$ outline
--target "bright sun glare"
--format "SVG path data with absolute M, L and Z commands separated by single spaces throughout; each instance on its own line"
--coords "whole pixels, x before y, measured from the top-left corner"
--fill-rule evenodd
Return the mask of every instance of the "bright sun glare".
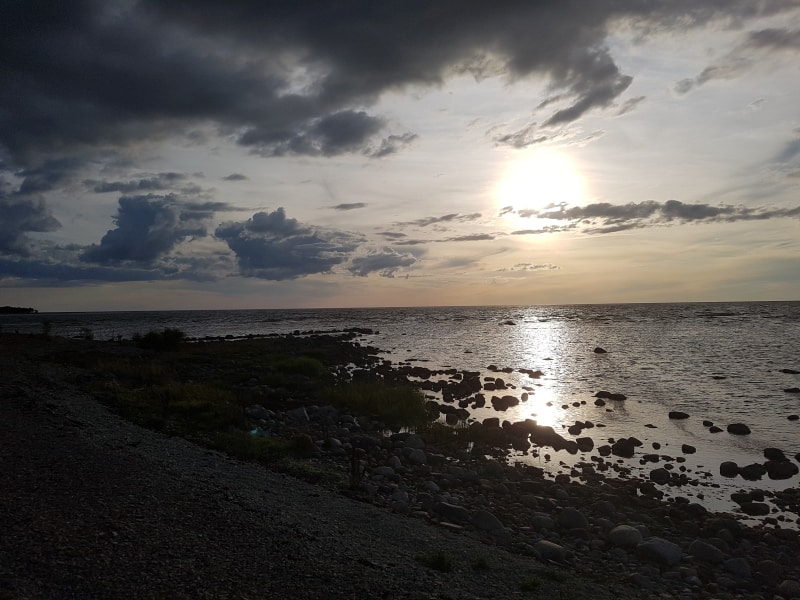
M 557 150 L 541 148 L 527 152 L 512 162 L 503 173 L 495 190 L 495 200 L 498 211 L 518 229 L 533 228 L 537 226 L 535 217 L 526 215 L 525 211 L 534 212 L 544 211 L 547 207 L 562 204 L 573 206 L 584 204 L 585 186 L 582 176 L 569 156 Z M 506 207 L 513 207 L 513 211 L 509 211 Z

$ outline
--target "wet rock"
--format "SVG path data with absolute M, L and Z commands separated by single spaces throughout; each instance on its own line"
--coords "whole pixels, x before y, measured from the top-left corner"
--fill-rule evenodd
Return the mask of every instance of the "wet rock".
M 622 438 L 614 442 L 611 447 L 611 454 L 625 458 L 630 458 L 634 456 L 634 451 L 636 447 L 641 445 L 641 442 L 635 438 L 631 437 L 629 438 Z
M 600 398 L 597 398 L 594 403 L 595 406 L 602 407 L 606 404 L 604 400 Z
M 739 435 L 747 435 L 751 433 L 750 429 L 747 425 L 740 423 L 735 423 L 727 426 L 727 431 L 732 434 Z
M 741 511 L 750 516 L 764 516 L 769 514 L 770 510 L 769 506 L 765 503 L 759 502 L 754 502 L 744 502 L 740 505 Z
M 709 428 L 709 432 L 712 433 L 719 433 L 723 431 L 720 427 L 716 426 L 712 426 Z
M 792 388 L 788 388 L 784 389 L 784 393 L 800 394 L 800 388 L 798 387 L 794 387 Z
M 795 370 L 786 368 L 787 369 L 781 369 L 780 371 L 781 373 L 790 374 L 800 374 L 800 371 Z
M 612 400 L 613 401 L 623 401 L 627 399 L 627 395 L 620 393 L 613 393 L 605 390 L 601 390 L 594 394 L 596 398 Z
M 660 484 L 665 484 L 669 482 L 671 477 L 669 471 L 664 468 L 658 468 L 651 471 L 649 475 L 651 481 Z
M 739 474 L 745 479 L 749 481 L 756 481 L 761 479 L 766 473 L 766 469 L 763 464 L 754 463 L 743 467 L 739 468 Z
M 608 535 L 610 543 L 617 547 L 635 547 L 642 542 L 642 535 L 640 531 L 634 527 L 627 525 L 619 525 L 611 530 Z
M 599 354 L 604 354 L 608 352 L 604 349 L 605 348 L 600 347 L 595 347 L 593 351 L 594 353 Z
M 679 563 L 683 554 L 680 546 L 672 542 L 659 537 L 651 537 L 640 543 L 637 547 L 637 551 L 641 556 L 645 558 L 666 566 L 672 566 Z
M 496 396 L 492 396 L 491 403 L 495 410 L 500 411 L 507 411 L 510 407 L 515 406 L 520 402 L 515 396 L 505 395 L 501 397 Z
M 739 473 L 739 469 L 738 465 L 734 462 L 730 461 L 726 461 L 720 464 L 720 475 L 724 477 L 736 477 Z
M 784 459 L 785 460 L 769 460 L 765 465 L 768 478 L 774 480 L 782 480 L 789 479 L 798 474 L 800 470 L 797 465 Z
M 580 437 L 575 440 L 578 447 L 579 451 L 584 452 L 590 452 L 594 447 L 594 443 L 591 437 Z
M 686 413 L 681 411 L 670 411 L 668 414 L 668 418 L 672 420 L 681 420 L 688 419 L 690 415 Z
M 796 421 L 800 419 L 800 415 L 794 414 L 787 416 L 788 421 L 789 420 L 792 421 Z
M 695 447 L 688 444 L 683 444 L 681 448 L 683 453 L 686 454 L 692 454 L 696 453 L 696 449 Z

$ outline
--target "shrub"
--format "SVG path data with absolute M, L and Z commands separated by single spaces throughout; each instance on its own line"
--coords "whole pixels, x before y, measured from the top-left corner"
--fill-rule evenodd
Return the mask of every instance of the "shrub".
M 166 328 L 161 332 L 151 331 L 135 340 L 138 346 L 145 349 L 151 349 L 157 351 L 174 351 L 178 349 L 185 340 L 185 334 L 181 330 Z

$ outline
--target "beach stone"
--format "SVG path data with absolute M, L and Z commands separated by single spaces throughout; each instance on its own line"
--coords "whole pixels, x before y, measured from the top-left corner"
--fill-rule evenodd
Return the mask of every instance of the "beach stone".
M 693 446 L 688 444 L 683 444 L 681 448 L 683 453 L 686 454 L 692 454 L 696 453 L 696 447 Z
M 632 441 L 633 438 L 622 438 L 613 443 L 610 450 L 612 454 L 625 458 L 629 458 L 634 457 L 635 445 Z
M 783 461 L 787 460 L 784 452 L 777 448 L 766 448 L 763 452 L 764 457 L 768 460 L 777 461 Z
M 723 566 L 725 570 L 740 579 L 750 579 L 752 575 L 750 566 L 746 559 L 739 557 L 733 557 L 735 558 L 730 558 L 724 561 Z
M 435 512 L 447 520 L 453 523 L 460 524 L 468 523 L 470 519 L 469 511 L 464 507 L 444 502 L 438 502 L 434 508 Z
M 690 554 L 693 556 L 696 561 L 718 564 L 724 562 L 724 555 L 722 551 L 714 545 L 705 541 L 696 538 L 690 545 L 688 549 Z
M 552 561 L 561 563 L 565 561 L 568 553 L 564 547 L 548 540 L 539 540 L 532 546 L 542 561 Z
M 715 425 L 709 428 L 709 432 L 712 433 L 719 433 L 723 431 L 721 428 Z
M 557 517 L 559 526 L 563 529 L 588 529 L 589 525 L 588 520 L 584 514 L 575 508 L 569 507 L 561 511 Z
M 670 474 L 668 470 L 664 468 L 658 468 L 651 471 L 649 475 L 650 479 L 656 483 L 661 484 L 667 484 L 670 480 Z
M 420 449 L 412 449 L 408 456 L 408 460 L 412 463 L 416 465 L 421 465 L 427 463 L 427 456 L 425 452 Z
M 766 468 L 762 464 L 755 463 L 739 468 L 739 474 L 745 479 L 749 481 L 756 481 L 761 479 L 766 472 Z
M 668 418 L 674 420 L 681 420 L 688 419 L 690 415 L 686 413 L 681 411 L 670 411 L 668 414 Z
M 732 434 L 739 435 L 747 435 L 751 433 L 750 429 L 747 425 L 740 423 L 735 423 L 727 426 L 727 431 Z
M 403 443 L 404 447 L 408 448 L 417 449 L 425 449 L 425 444 L 424 440 L 420 437 L 416 435 L 409 435 Z
M 683 554 L 680 546 L 672 542 L 659 537 L 652 537 L 643 541 L 637 546 L 637 550 L 643 557 L 666 566 L 672 566 L 679 563 Z
M 590 452 L 594 447 L 594 443 L 592 437 L 580 437 L 575 440 L 579 450 L 582 452 Z
M 787 419 L 791 421 L 795 421 L 800 420 L 800 415 L 794 414 L 792 414 L 788 416 Z
M 736 477 L 739 473 L 739 466 L 734 462 L 730 461 L 726 461 L 720 464 L 720 475 L 726 477 Z
M 538 531 L 544 530 L 551 531 L 555 528 L 555 522 L 550 516 L 543 514 L 537 514 L 530 518 L 530 522 L 533 527 Z
M 470 520 L 471 523 L 476 529 L 489 532 L 497 530 L 503 530 L 504 526 L 494 514 L 485 510 L 479 510 L 474 514 Z
M 605 348 L 600 347 L 595 347 L 593 351 L 594 353 L 599 354 L 603 354 L 608 352 L 604 349 Z
M 756 567 L 756 572 L 769 583 L 773 584 L 778 582 L 783 572 L 783 567 L 775 561 L 770 559 L 764 559 L 759 561 Z
M 396 473 L 392 467 L 384 465 L 385 466 L 379 466 L 372 469 L 372 474 L 378 476 L 385 477 L 390 478 L 388 477 L 393 477 Z
M 611 544 L 618 547 L 634 547 L 641 543 L 643 538 L 641 532 L 634 527 L 627 525 L 619 525 L 611 530 L 608 535 Z
M 750 516 L 764 516 L 769 514 L 770 510 L 769 506 L 765 503 L 759 502 L 743 502 L 740 506 L 741 510 L 746 514 Z
M 781 582 L 776 591 L 781 595 L 786 598 L 795 598 L 800 597 L 800 583 L 796 580 L 788 579 Z
M 792 463 L 787 460 L 783 460 L 779 461 L 769 461 L 765 464 L 769 479 L 776 480 L 782 480 L 789 479 L 800 472 L 800 468 L 796 464 Z

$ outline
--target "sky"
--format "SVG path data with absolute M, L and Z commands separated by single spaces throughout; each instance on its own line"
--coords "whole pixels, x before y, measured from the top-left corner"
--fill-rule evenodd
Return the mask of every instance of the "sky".
M 638 302 L 800 300 L 800 0 L 381 0 L 271 1 L 1 0 L 0 22 L 0 304 L 58 311 L 564 304 Z

